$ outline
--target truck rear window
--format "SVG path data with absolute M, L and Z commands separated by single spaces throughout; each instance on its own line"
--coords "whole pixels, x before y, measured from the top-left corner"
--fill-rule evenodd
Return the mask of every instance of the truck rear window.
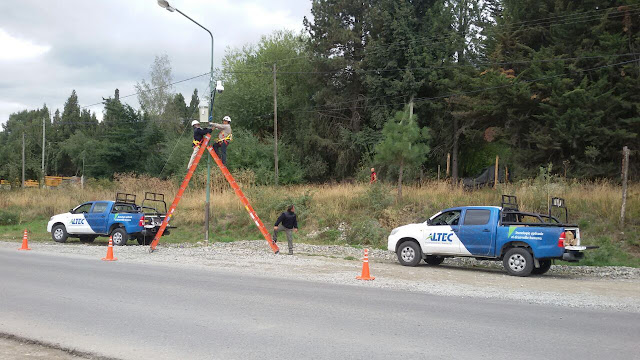
M 464 221 L 464 225 L 484 225 L 489 223 L 491 212 L 490 210 L 474 209 L 467 209 Z

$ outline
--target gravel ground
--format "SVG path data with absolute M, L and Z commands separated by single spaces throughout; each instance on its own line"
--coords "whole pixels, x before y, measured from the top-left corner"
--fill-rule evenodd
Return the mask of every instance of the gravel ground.
M 46 344 L 35 341 L 21 338 L 11 335 L 0 333 L 0 359 L 7 360 L 29 360 L 36 359 L 59 360 L 77 360 L 81 359 L 98 360 L 110 360 L 110 359 L 102 357 L 67 349 L 59 349 L 56 345 Z
M 478 261 L 471 259 L 447 259 L 442 265 L 435 267 L 424 264 L 417 267 L 404 267 L 398 264 L 393 252 L 375 249 L 370 251 L 371 274 L 377 278 L 373 281 L 357 281 L 355 276 L 360 274 L 362 249 L 333 245 L 318 245 L 296 244 L 293 256 L 273 254 L 265 241 L 241 241 L 230 243 L 216 243 L 208 247 L 197 244 L 171 245 L 161 244 L 153 254 L 149 254 L 146 246 L 115 247 L 114 252 L 119 261 L 182 267 L 197 267 L 218 271 L 228 271 L 259 276 L 335 283 L 348 285 L 378 287 L 404 291 L 414 291 L 446 296 L 472 297 L 540 304 L 621 311 L 640 312 L 640 269 L 624 267 L 594 267 L 554 265 L 546 275 L 523 278 L 506 275 L 500 262 Z M 51 254 L 57 256 L 101 259 L 107 253 L 104 243 L 87 245 L 75 242 L 64 244 L 38 242 L 29 244 L 34 251 Z M 15 248 L 17 243 L 0 241 L 0 248 Z

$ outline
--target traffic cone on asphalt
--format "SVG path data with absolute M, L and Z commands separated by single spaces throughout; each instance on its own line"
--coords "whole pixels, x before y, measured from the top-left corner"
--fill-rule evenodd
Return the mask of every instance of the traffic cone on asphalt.
M 356 279 L 361 280 L 373 280 L 376 278 L 371 276 L 370 275 L 369 266 L 368 253 L 368 249 L 364 249 L 363 267 L 361 276 L 357 276 Z
M 113 243 L 111 235 L 109 238 L 108 249 L 107 254 L 105 258 L 102 258 L 103 261 L 115 261 L 118 259 L 113 257 Z
M 27 229 L 24 230 L 23 238 L 22 247 L 17 250 L 31 250 L 28 246 L 28 237 L 27 233 L 28 233 Z

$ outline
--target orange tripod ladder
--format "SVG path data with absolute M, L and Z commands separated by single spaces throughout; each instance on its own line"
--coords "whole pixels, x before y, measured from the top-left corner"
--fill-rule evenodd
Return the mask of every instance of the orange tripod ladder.
M 150 246 L 150 252 L 154 251 L 172 216 L 181 198 L 189 183 L 206 148 L 239 198 L 252 219 L 276 255 L 279 253 L 279 248 L 272 239 L 270 234 L 266 229 L 264 225 L 237 184 L 234 178 L 209 144 L 212 135 L 207 134 L 204 138 L 197 153 L 192 165 L 189 168 L 185 177 L 165 217 Z

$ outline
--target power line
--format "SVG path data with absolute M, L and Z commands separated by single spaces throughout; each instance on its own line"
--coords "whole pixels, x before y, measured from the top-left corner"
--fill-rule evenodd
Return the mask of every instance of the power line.
M 508 84 L 484 88 L 463 92 L 452 93 L 440 96 L 430 97 L 415 98 L 414 102 L 430 101 L 459 96 L 483 92 L 486 91 L 509 87 L 523 83 L 532 83 L 559 77 L 566 76 L 566 74 L 559 74 L 540 78 L 515 82 Z M 356 109 L 369 108 L 388 107 L 394 105 L 407 105 L 403 102 L 401 103 L 381 104 L 377 105 L 349 107 L 325 109 L 305 110 L 303 108 L 289 111 L 293 112 L 300 112 L 304 113 L 322 111 L 336 111 Z M 579 69 L 575 72 L 586 72 L 623 65 L 635 62 L 640 62 L 640 59 L 635 59 L 627 61 L 586 69 Z M 385 98 L 382 97 L 378 99 Z
M 497 24 L 492 27 L 482 29 L 484 32 L 495 33 L 499 31 L 517 27 L 520 25 L 524 26 L 518 30 L 537 27 L 543 25 L 566 25 L 595 20 L 604 14 L 595 14 L 595 12 L 602 12 L 612 10 L 620 14 L 613 14 L 614 17 L 626 16 L 628 9 L 619 10 L 619 6 L 606 8 L 550 17 L 505 24 Z M 375 54 L 384 51 L 392 51 L 391 46 L 398 45 L 407 46 L 416 42 L 425 42 L 429 41 L 428 45 L 435 45 L 460 36 L 458 33 L 450 33 L 443 36 L 435 35 L 415 38 L 407 41 L 402 40 L 386 44 L 372 45 L 365 46 L 365 50 L 366 54 Z M 631 9 L 631 16 L 639 13 L 640 9 L 640 5 L 628 5 L 627 7 Z M 287 60 L 293 60 L 313 56 L 309 55 L 296 57 L 288 59 L 277 60 L 278 63 Z M 344 49 L 349 48 L 345 45 L 338 44 L 335 49 Z M 272 61 L 258 62 L 258 64 L 272 64 Z M 567 20 L 563 22 L 554 23 L 553 19 L 558 20 Z M 570 20 L 578 20 L 576 21 L 568 21 Z
M 522 64 L 543 63 L 561 61 L 573 61 L 603 58 L 630 56 L 640 55 L 640 53 L 627 53 L 623 54 L 599 55 L 578 57 L 562 58 L 545 58 L 530 60 L 520 60 L 497 62 L 481 62 L 470 64 L 460 64 L 460 63 L 436 65 L 421 67 L 396 68 L 382 69 L 363 69 L 351 70 L 355 73 L 378 73 L 402 71 L 427 70 L 446 68 L 473 67 L 496 66 L 518 64 Z M 278 71 L 277 74 L 327 74 L 344 72 L 344 69 L 329 71 Z M 241 74 L 246 73 L 272 75 L 274 71 L 223 71 L 223 73 L 232 74 Z
M 120 96 L 119 99 L 122 99 L 134 96 L 136 96 L 143 93 L 157 90 L 165 88 L 181 83 L 205 76 L 209 76 L 210 72 L 207 72 L 202 74 L 198 75 L 185 79 L 173 82 L 169 84 L 157 87 L 152 89 L 140 91 L 135 93 L 126 95 L 124 96 Z M 104 99 L 103 101 L 88 105 L 82 106 L 80 107 L 81 109 L 98 105 L 103 105 L 104 103 Z

